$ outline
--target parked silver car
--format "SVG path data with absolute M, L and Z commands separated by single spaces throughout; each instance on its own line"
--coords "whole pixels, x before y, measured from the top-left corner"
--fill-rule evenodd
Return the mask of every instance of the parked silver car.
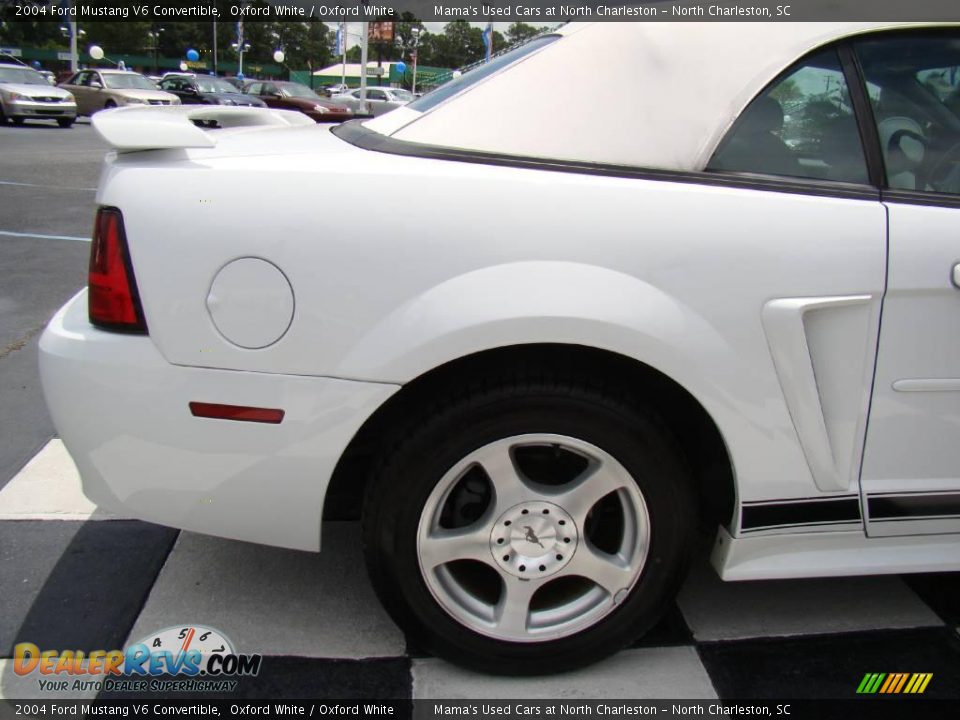
M 404 89 L 383 87 L 368 87 L 366 96 L 369 115 L 378 116 L 414 101 L 415 97 L 411 92 Z M 360 88 L 350 92 L 332 96 L 331 101 L 349 108 L 356 113 L 361 112 L 360 105 Z
M 31 68 L 16 64 L 0 63 L 0 124 L 5 124 L 8 118 L 17 125 L 28 119 L 47 119 L 54 120 L 62 127 L 69 127 L 76 120 L 77 108 L 74 96 L 68 91 L 51 86 L 43 75 Z

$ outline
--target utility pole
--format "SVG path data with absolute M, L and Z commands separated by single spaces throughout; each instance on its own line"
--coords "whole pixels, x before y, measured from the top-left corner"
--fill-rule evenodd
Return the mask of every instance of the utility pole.
M 410 30 L 413 36 L 414 45 L 413 52 L 413 70 L 412 89 L 412 93 L 416 94 L 417 73 L 418 51 L 418 47 L 421 29 L 414 27 Z
M 361 23 L 361 63 L 360 86 L 360 96 L 359 109 L 362 114 L 367 114 L 367 102 L 366 98 L 367 86 L 368 39 L 369 27 L 369 22 L 365 21 Z
M 213 70 L 215 77 L 218 73 L 218 53 L 217 26 L 217 22 L 214 20 L 212 24 L 213 28 L 213 55 L 212 59 L 213 65 Z
M 243 77 L 243 64 L 244 42 L 243 20 L 237 22 L 237 34 L 238 68 L 238 77 Z
M 78 69 L 78 45 L 77 40 L 78 30 L 76 20 L 69 20 L 70 40 L 70 57 L 71 71 L 76 73 Z

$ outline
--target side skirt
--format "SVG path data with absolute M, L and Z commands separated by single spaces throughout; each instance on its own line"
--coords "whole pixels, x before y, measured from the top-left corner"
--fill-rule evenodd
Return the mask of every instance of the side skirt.
M 931 572 L 960 571 L 960 534 L 867 538 L 862 530 L 835 532 L 792 533 L 734 538 L 721 526 L 714 543 L 711 561 L 721 578 L 727 581 Z

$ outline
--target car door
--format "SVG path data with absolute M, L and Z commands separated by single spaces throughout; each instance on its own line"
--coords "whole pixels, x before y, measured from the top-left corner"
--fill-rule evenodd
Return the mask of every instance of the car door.
M 377 116 L 393 108 L 389 107 L 387 95 L 382 89 L 374 88 L 368 88 L 367 93 L 367 101 L 370 114 Z
M 739 531 L 748 533 L 798 529 L 811 532 L 863 531 L 858 485 L 886 271 L 886 212 L 880 200 L 876 168 L 871 174 L 849 88 L 857 77 L 835 48 L 826 48 L 803 59 L 780 75 L 743 110 L 705 168 L 749 188 L 730 197 L 752 196 L 753 211 L 735 211 L 718 225 L 740 237 L 754 237 L 760 242 L 727 258 L 731 268 L 743 271 L 753 287 L 765 286 L 756 299 L 755 315 L 743 316 L 741 331 L 760 325 L 805 468 L 784 468 L 783 477 L 751 477 L 746 472 L 737 480 L 742 508 Z M 804 496 L 775 489 L 791 471 L 810 477 Z
M 861 486 L 869 536 L 960 533 L 960 31 L 882 34 L 854 44 L 862 67 L 886 175 L 883 197 L 889 221 L 889 264 Z
M 181 78 L 172 77 L 161 81 L 159 85 L 160 89 L 173 94 L 179 98 L 182 104 L 188 104 L 196 102 L 195 96 L 191 96 L 186 90 L 187 82 Z
M 299 108 L 282 94 L 278 86 L 272 83 L 264 83 L 261 90 L 261 99 L 265 101 L 269 107 L 283 109 L 298 110 Z
M 76 100 L 79 114 L 83 115 L 87 115 L 91 114 L 91 97 L 92 89 L 89 85 L 94 72 L 85 70 L 79 72 L 71 78 L 66 87 L 74 96 Z

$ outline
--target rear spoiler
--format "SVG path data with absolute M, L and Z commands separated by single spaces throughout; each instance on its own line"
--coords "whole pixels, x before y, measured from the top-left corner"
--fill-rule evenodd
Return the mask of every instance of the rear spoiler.
M 177 148 L 208 148 L 216 145 L 215 134 L 208 129 L 251 127 L 286 127 L 316 124 L 313 120 L 300 112 L 262 108 L 197 105 L 170 107 L 131 106 L 98 112 L 92 116 L 93 127 L 104 140 L 119 152 Z

